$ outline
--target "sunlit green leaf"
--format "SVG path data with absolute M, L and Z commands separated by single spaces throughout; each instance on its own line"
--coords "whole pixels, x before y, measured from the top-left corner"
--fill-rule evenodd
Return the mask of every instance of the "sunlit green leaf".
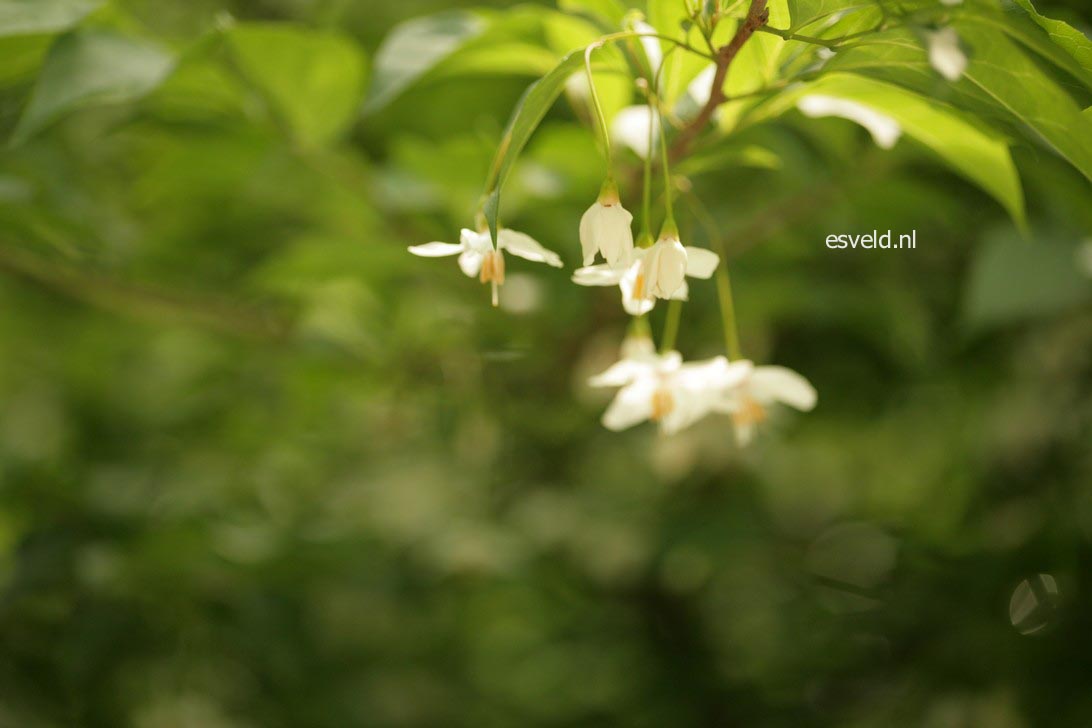
M 0 0 L 0 36 L 29 35 L 64 31 L 74 26 L 94 10 L 103 4 L 103 0 Z
M 1014 0 L 1015 3 L 1025 10 L 1030 18 L 1047 32 L 1053 42 L 1068 52 L 1085 71 L 1092 72 L 1092 41 L 1083 33 L 1064 22 L 1046 17 L 1037 12 L 1030 0 Z
M 986 7 L 976 7 L 960 15 L 961 22 L 977 24 L 991 32 L 1003 32 L 1034 52 L 1047 59 L 1077 79 L 1088 88 L 1092 90 L 1092 42 L 1066 24 L 1040 16 L 1031 9 L 1027 14 L 1016 8 L 1005 14 Z
M 561 10 L 572 13 L 580 13 L 598 18 L 615 27 L 620 27 L 627 10 L 624 4 L 618 0 L 559 0 L 558 5 Z
M 486 217 L 495 241 L 498 227 L 499 206 L 501 191 L 512 166 L 549 109 L 564 89 L 569 77 L 584 63 L 584 51 L 575 51 L 567 56 L 552 70 L 529 88 L 517 106 L 505 132 L 493 163 L 485 206 Z
M 824 68 L 828 71 L 851 71 L 877 77 L 932 95 L 946 96 L 953 104 L 1006 124 L 1021 132 L 1032 142 L 1044 142 L 1092 180 L 1092 128 L 1071 96 L 1010 40 L 975 23 L 963 21 L 955 24 L 961 37 L 970 49 L 970 63 L 962 79 L 954 84 L 948 84 L 932 69 L 917 36 L 910 31 L 898 30 L 882 34 L 867 43 L 838 53 Z
M 5 85 L 23 79 L 40 66 L 49 48 L 52 37 L 47 35 L 31 35 L 0 38 L 0 85 Z
M 295 137 L 308 144 L 320 144 L 330 141 L 347 127 L 358 110 L 365 84 L 365 58 L 355 42 L 343 35 L 309 30 L 297 26 L 268 24 L 243 24 L 232 29 L 228 38 L 242 74 L 262 91 Z
M 730 68 L 725 88 L 729 96 L 753 92 L 765 86 L 776 77 L 779 67 L 779 63 L 786 41 L 775 35 L 757 32 L 740 51 Z M 768 3 L 769 23 L 775 27 L 785 27 L 789 22 L 789 13 L 786 0 L 775 0 Z
M 29 103 L 20 120 L 13 137 L 13 143 L 22 142 L 61 116 L 81 107 L 122 103 L 140 98 L 155 88 L 167 77 L 173 65 L 173 57 L 157 44 L 104 32 L 86 32 L 61 38 L 50 51 Z
M 411 20 L 397 27 L 388 37 L 377 53 L 374 62 L 374 73 L 364 109 L 366 113 L 373 113 L 389 103 L 422 76 L 469 40 L 484 31 L 487 23 L 477 15 L 465 12 L 448 12 L 428 17 Z
M 965 115 L 898 86 L 851 74 L 831 74 L 805 86 L 798 87 L 782 95 L 766 109 L 766 113 L 773 113 L 791 106 L 804 95 L 815 94 L 848 100 L 894 119 L 905 133 L 933 151 L 959 174 L 991 194 L 1009 213 L 1019 225 L 1026 223 L 1023 192 L 1007 143 L 1003 138 L 972 123 Z
M 773 23 L 774 27 L 786 27 L 791 26 L 792 30 L 797 31 L 819 21 L 828 19 L 837 14 L 850 12 L 874 6 L 874 0 L 788 0 L 788 10 L 791 22 L 784 24 Z

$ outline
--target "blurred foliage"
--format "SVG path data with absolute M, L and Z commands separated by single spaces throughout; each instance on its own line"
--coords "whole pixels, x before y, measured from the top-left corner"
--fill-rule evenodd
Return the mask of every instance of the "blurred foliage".
M 936 97 L 920 113 L 949 115 L 996 154 L 986 174 L 904 107 L 907 136 L 887 152 L 845 119 L 811 119 L 776 99 L 725 108 L 717 123 L 725 134 L 679 167 L 728 242 L 745 352 L 804 372 L 821 393 L 817 411 L 772 422 L 752 449 L 736 449 L 727 422 L 713 419 L 670 439 L 646 427 L 615 435 L 597 424 L 605 399 L 583 382 L 614 360 L 627 323 L 614 290 L 576 289 L 562 272 L 512 264 L 499 311 L 456 269 L 409 257 L 407 244 L 450 239 L 472 220 L 498 139 L 523 90 L 562 56 L 623 17 L 614 1 L 565 0 L 566 17 L 543 5 L 367 0 L 0 0 L 0 165 L 0 726 L 190 727 L 475 725 L 1078 726 L 1092 723 L 1092 626 L 1086 604 L 1092 584 L 1092 192 L 1080 170 L 1092 141 L 1080 32 L 1025 12 L 1021 39 L 960 20 L 985 75 L 945 91 L 910 58 L 886 65 L 854 48 L 831 63 L 875 84 Z M 577 93 L 539 127 L 505 189 L 504 218 L 578 265 L 577 222 L 605 173 Z M 720 324 L 711 285 L 693 286 L 678 345 L 691 358 L 720 353 Z M 917 230 L 917 250 L 831 251 L 822 245 L 828 233 Z M 799 59 L 796 42 L 757 36 L 751 67 L 780 73 L 761 49 Z M 1084 0 L 1039 6 L 1038 11 L 1088 31 Z M 604 99 L 612 114 L 636 99 L 604 71 Z M 389 49 L 408 31 L 441 28 L 448 45 L 427 34 L 399 54 Z M 1023 209 L 1002 171 L 1011 163 L 1026 199 L 1027 235 L 1018 229 Z M 710 242 L 683 198 L 684 237 Z M 673 66 L 678 100 L 701 64 Z M 827 5 L 796 0 L 783 28 Z M 986 106 L 995 92 L 1014 97 L 1012 113 Z M 1007 19 L 1031 7 L 1023 0 L 997 6 Z M 654 2 L 649 18 L 670 17 L 671 4 Z M 851 13 L 830 32 L 853 32 Z M 728 79 L 737 94 L 753 77 Z

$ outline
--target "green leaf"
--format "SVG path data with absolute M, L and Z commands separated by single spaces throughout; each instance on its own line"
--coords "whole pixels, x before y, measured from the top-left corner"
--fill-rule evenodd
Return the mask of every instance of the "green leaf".
M 1008 38 L 971 22 L 957 21 L 954 25 L 970 50 L 970 62 L 963 78 L 953 84 L 946 84 L 930 66 L 924 49 L 912 31 L 900 30 L 879 34 L 868 43 L 840 52 L 825 65 L 825 72 L 849 71 L 890 81 L 930 96 L 942 98 L 959 107 L 1006 124 L 1035 143 L 1045 143 L 1092 181 L 1092 127 L 1070 95 Z
M 1026 227 L 1026 217 L 1022 187 L 1006 141 L 999 135 L 984 130 L 960 113 L 923 96 L 894 85 L 851 74 L 832 74 L 782 96 L 777 102 L 781 109 L 808 94 L 819 94 L 852 101 L 894 119 L 901 127 L 904 133 L 929 148 L 956 172 L 991 195 L 1004 207 L 1019 226 Z
M 388 104 L 421 77 L 471 39 L 479 35 L 485 28 L 485 21 L 479 16 L 471 13 L 455 11 L 409 21 L 395 28 L 376 54 L 371 88 L 364 107 L 364 113 L 374 113 Z
M 795 32 L 813 23 L 829 18 L 835 14 L 849 12 L 875 6 L 875 0 L 788 0 L 788 10 L 791 22 L 784 25 L 773 23 L 774 27 L 788 27 Z
M 29 76 L 40 66 L 44 59 L 53 37 L 46 35 L 32 35 L 30 36 L 17 36 L 0 38 L 0 86 L 8 85 L 25 79 Z
M 1030 0 L 1014 0 L 1027 14 L 1032 20 L 1047 32 L 1052 41 L 1071 55 L 1084 70 L 1092 72 L 1092 41 L 1081 32 L 1064 22 L 1045 17 L 1037 12 Z
M 1092 282 L 1080 272 L 1076 258 L 1076 244 L 1059 237 L 1036 233 L 1031 244 L 1015 232 L 1002 230 L 990 236 L 980 249 L 972 267 L 964 302 L 964 319 L 970 326 L 979 329 L 1011 324 L 1060 313 L 1092 299 Z
M 331 141 L 347 127 L 356 115 L 365 85 L 365 57 L 353 40 L 340 34 L 316 31 L 288 24 L 244 24 L 231 29 L 229 41 L 240 69 L 245 77 L 264 93 L 294 137 L 305 144 L 320 145 Z
M 550 108 L 564 89 L 568 79 L 585 62 L 583 49 L 568 54 L 554 69 L 530 86 L 518 104 L 510 120 L 493 162 L 488 184 L 484 212 L 495 243 L 497 237 L 500 195 L 502 188 L 515 161 Z
M 103 4 L 103 0 L 0 0 L 0 37 L 61 32 L 72 28 L 93 11 Z
M 756 33 L 741 49 L 729 70 L 725 89 L 729 96 L 751 93 L 764 87 L 777 76 L 779 68 L 779 59 L 787 41 L 773 34 Z M 769 22 L 773 27 L 786 27 L 789 23 L 789 12 L 786 0 L 772 0 L 768 2 Z
M 563 12 L 584 14 L 602 20 L 612 27 L 620 27 L 627 11 L 625 5 L 617 0 L 559 0 L 558 6 Z
M 653 41 L 653 43 L 659 42 L 663 55 L 663 64 L 660 73 L 660 96 L 668 106 L 672 106 L 687 92 L 689 84 L 712 62 L 698 55 L 683 51 L 669 41 Z M 673 0 L 648 0 L 648 22 L 660 34 L 686 42 L 696 48 L 705 48 L 705 42 L 697 25 L 684 27 L 683 22 L 687 20 L 686 7 L 684 3 Z M 727 30 L 730 24 L 725 23 L 723 27 Z
M 447 77 L 481 75 L 523 75 L 540 76 L 550 70 L 557 62 L 557 54 L 540 46 L 527 43 L 511 42 L 468 47 L 454 54 L 444 63 L 428 75 L 430 81 Z
M 961 21 L 978 24 L 994 32 L 1001 31 L 1071 75 L 1092 90 L 1092 42 L 1067 24 L 1027 13 L 1017 8 L 1006 14 L 987 7 L 977 6 L 960 15 Z M 1056 24 L 1079 36 L 1079 41 L 1061 32 L 1053 32 L 1043 23 Z M 1031 20 L 1036 16 L 1039 20 Z
M 169 75 L 174 63 L 172 56 L 159 46 L 142 40 L 96 31 L 65 36 L 58 40 L 51 50 L 36 84 L 32 97 L 14 132 L 12 143 L 21 143 L 63 115 L 82 107 L 115 104 L 136 100 L 153 90 Z

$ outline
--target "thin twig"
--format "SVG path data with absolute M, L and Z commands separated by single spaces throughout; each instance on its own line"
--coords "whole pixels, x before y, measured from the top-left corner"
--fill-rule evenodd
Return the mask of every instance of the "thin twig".
M 747 16 L 743 19 L 729 43 L 717 50 L 716 67 L 709 99 L 695 118 L 680 130 L 672 146 L 670 156 L 673 161 L 685 156 L 696 137 L 711 120 L 716 110 L 726 99 L 723 88 L 731 64 L 744 45 L 756 31 L 767 23 L 769 15 L 765 0 L 752 0 Z

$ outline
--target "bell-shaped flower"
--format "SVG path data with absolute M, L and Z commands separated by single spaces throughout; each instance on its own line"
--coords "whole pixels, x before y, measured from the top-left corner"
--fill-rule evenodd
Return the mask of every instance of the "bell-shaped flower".
M 804 412 L 812 410 L 817 404 L 817 393 L 813 386 L 800 374 L 788 368 L 779 366 L 754 366 L 749 360 L 738 360 L 730 365 L 743 372 L 743 376 L 722 391 L 712 407 L 717 412 L 729 414 L 732 418 L 738 442 L 744 446 L 753 439 L 755 428 L 767 419 L 769 408 L 776 404 L 784 404 Z
M 605 264 L 584 267 L 574 271 L 573 281 L 581 286 L 620 286 L 625 310 L 631 315 L 637 316 L 649 312 L 654 306 L 656 298 L 687 300 L 688 288 L 684 276 L 708 280 L 719 265 L 719 256 L 708 250 L 682 245 L 677 238 L 662 238 L 649 248 L 639 247 L 634 248 L 626 265 L 615 267 Z
M 492 284 L 492 302 L 495 307 L 499 301 L 498 290 L 505 280 L 505 263 L 503 251 L 507 251 L 516 256 L 530 261 L 545 263 L 554 267 L 562 267 L 562 261 L 556 253 L 547 249 L 528 235 L 509 229 L 501 229 L 498 234 L 498 243 L 495 249 L 489 231 L 478 232 L 468 229 L 462 229 L 459 244 L 435 242 L 409 247 L 409 252 L 420 257 L 441 257 L 457 255 L 460 269 L 469 277 L 478 277 L 481 282 Z
M 942 76 L 949 81 L 956 82 L 962 77 L 968 65 L 968 59 L 961 45 L 960 37 L 955 29 L 950 27 L 946 27 L 927 35 L 928 56 L 930 65 Z
M 637 271 L 634 283 L 633 296 L 638 299 L 645 298 L 653 298 L 670 299 L 681 287 L 685 282 L 688 260 L 688 252 L 676 235 L 668 234 L 664 235 L 649 249 Z
M 664 434 L 673 434 L 693 424 L 714 410 L 719 395 L 742 381 L 750 371 L 750 363 L 731 364 L 723 357 L 701 361 L 684 363 L 678 351 L 658 355 L 652 348 L 649 340 L 644 350 L 630 350 L 623 359 L 588 381 L 592 387 L 620 387 L 619 391 L 603 416 L 602 423 L 608 429 L 618 431 L 626 429 L 647 420 L 658 423 Z
M 631 225 L 633 217 L 621 204 L 617 186 L 612 180 L 608 180 L 603 186 L 598 199 L 584 214 L 580 222 L 579 235 L 583 256 L 583 262 L 585 266 L 593 264 L 597 251 L 611 267 L 623 266 L 629 261 L 634 245 Z

